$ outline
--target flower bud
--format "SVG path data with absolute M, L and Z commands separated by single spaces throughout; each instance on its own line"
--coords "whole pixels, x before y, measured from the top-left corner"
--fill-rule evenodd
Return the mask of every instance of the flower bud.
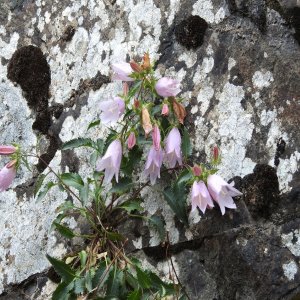
M 159 129 L 157 125 L 155 125 L 153 129 L 152 136 L 153 141 L 153 145 L 156 151 L 158 151 L 160 149 L 160 145 L 161 137 Z
M 216 165 L 220 163 L 220 158 L 221 160 L 220 153 L 218 146 L 214 146 L 212 150 L 212 163 Z
M 15 159 L 11 161 L 5 166 L 9 169 L 13 167 L 17 164 L 17 160 Z
M 169 112 L 169 108 L 167 104 L 163 104 L 162 110 L 161 113 L 163 116 L 168 116 Z
M 134 62 L 136 61 L 131 61 L 130 64 L 131 68 L 136 72 L 139 73 L 144 70 L 142 68 L 138 63 Z
M 17 148 L 16 150 L 16 147 L 13 146 L 1 145 L 0 146 L 0 155 L 10 155 L 16 152 Z
M 147 109 L 148 108 L 143 108 L 142 111 L 142 126 L 145 132 L 146 136 L 151 132 L 153 127 L 152 126 L 149 113 Z
M 126 97 L 128 94 L 129 88 L 127 82 L 123 82 L 123 92 Z
M 178 120 L 182 125 L 183 123 L 185 118 L 187 114 L 186 115 L 186 111 L 183 105 L 177 102 L 175 98 L 172 98 L 173 102 L 172 100 L 173 108 L 174 112 Z
M 134 108 L 137 109 L 139 108 L 140 104 L 140 103 L 138 99 L 134 99 Z
M 194 167 L 192 169 L 193 174 L 196 176 L 200 176 L 202 174 L 202 170 L 200 166 L 196 165 L 194 165 Z
M 129 136 L 127 141 L 128 149 L 130 150 L 135 146 L 136 142 L 136 137 L 134 132 L 131 132 Z
M 145 71 L 146 70 L 150 68 L 150 59 L 148 51 L 147 53 L 144 53 L 142 67 Z

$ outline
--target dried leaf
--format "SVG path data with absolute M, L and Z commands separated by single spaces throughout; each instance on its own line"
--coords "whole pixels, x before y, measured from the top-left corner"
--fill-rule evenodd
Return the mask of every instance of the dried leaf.
M 184 123 L 184 120 L 187 114 L 185 109 L 183 105 L 177 102 L 175 98 L 172 98 L 173 102 L 172 101 L 173 106 L 173 109 L 176 116 L 179 122 L 182 124 Z

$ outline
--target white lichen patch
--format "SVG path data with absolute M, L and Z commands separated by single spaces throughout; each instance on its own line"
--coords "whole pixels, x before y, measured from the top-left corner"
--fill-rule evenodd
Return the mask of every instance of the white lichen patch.
M 1 193 L 0 206 L 1 215 L 0 222 L 1 241 L 0 248 L 0 283 L 0 294 L 3 290 L 3 285 L 8 284 L 21 282 L 33 274 L 41 272 L 50 266 L 48 261 L 45 256 L 47 253 L 54 256 L 61 257 L 65 252 L 65 247 L 61 244 L 57 244 L 57 240 L 54 234 L 49 232 L 52 222 L 57 214 L 56 209 L 61 202 L 66 198 L 66 195 L 60 191 L 55 186 L 42 202 L 38 203 L 32 198 L 28 198 L 24 195 L 22 199 L 17 199 L 15 192 L 11 190 Z M 60 162 L 59 156 L 50 163 L 53 168 L 57 168 Z M 55 179 L 51 176 L 44 181 Z
M 0 58 L 2 57 L 6 59 L 10 59 L 17 47 L 19 38 L 19 34 L 16 32 L 12 34 L 11 38 L 10 36 L 10 41 L 11 42 L 7 43 L 0 38 Z
M 298 271 L 298 267 L 296 263 L 293 261 L 289 261 L 291 262 L 282 265 L 283 271 L 284 271 L 284 275 L 291 281 L 295 279 L 294 278 Z
M 192 16 L 193 15 L 198 15 L 209 23 L 213 23 L 217 24 L 221 22 L 228 14 L 229 13 L 227 7 L 224 3 L 221 3 L 220 6 L 214 5 L 213 4 L 211 0 L 198 0 L 193 6 Z
M 253 86 L 259 89 L 262 89 L 270 86 L 270 85 L 274 80 L 272 73 L 269 71 L 256 71 L 253 76 L 252 79 Z
M 297 229 L 287 234 L 283 234 L 281 235 L 282 241 L 283 244 L 290 250 L 292 254 L 298 257 L 300 257 L 300 229 Z

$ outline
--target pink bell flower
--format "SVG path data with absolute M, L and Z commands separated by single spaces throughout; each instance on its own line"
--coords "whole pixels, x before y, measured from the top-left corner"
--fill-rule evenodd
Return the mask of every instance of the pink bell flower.
M 181 137 L 178 128 L 173 128 L 169 133 L 165 141 L 165 154 L 164 159 L 170 168 L 174 168 L 177 162 L 181 165 L 182 165 L 181 144 Z
M 155 87 L 156 91 L 160 96 L 165 97 L 169 97 L 173 96 L 174 97 L 181 91 L 180 86 L 180 82 L 177 80 L 172 79 L 167 77 L 162 77 L 164 78 L 159 79 L 156 84 Z
M 128 149 L 130 150 L 135 146 L 136 142 L 136 137 L 134 132 L 131 132 L 129 136 L 127 141 Z
M 154 146 L 151 146 L 147 159 L 144 173 L 146 176 L 150 175 L 150 180 L 152 185 L 154 185 L 156 181 L 157 178 L 160 178 L 160 170 L 162 163 L 164 154 L 162 149 L 161 148 L 157 151 L 156 151 Z
M 12 183 L 16 175 L 16 166 L 17 160 L 14 160 L 5 165 L 5 166 L 0 172 L 0 192 L 5 191 Z
M 169 114 L 169 108 L 167 104 L 165 104 L 167 103 L 163 104 L 162 111 L 161 110 L 161 115 L 166 116 L 170 115 Z
M 122 156 L 122 146 L 120 140 L 114 140 L 108 147 L 105 154 L 98 162 L 96 168 L 97 171 L 101 171 L 105 169 L 105 173 L 104 182 L 107 183 L 111 181 L 114 175 L 117 183 L 118 179 L 120 168 Z
M 99 106 L 101 111 L 100 118 L 103 124 L 114 123 L 115 123 L 124 112 L 125 110 L 125 104 L 123 100 L 119 97 L 114 97 L 113 99 L 102 101 Z
M 8 145 L 0 145 L 0 155 L 10 155 L 16 152 L 17 151 L 16 147 Z
M 115 73 L 113 76 L 113 80 L 131 81 L 134 81 L 134 79 L 128 76 L 131 75 L 133 71 L 129 63 L 123 62 L 120 63 L 118 63 L 112 64 L 112 69 L 113 69 Z
M 194 182 L 192 188 L 192 211 L 194 211 L 198 205 L 199 208 L 203 213 L 204 214 L 207 207 L 214 207 L 214 205 L 208 190 L 204 182 L 202 181 L 199 182 L 195 181 Z
M 233 182 L 229 184 L 225 181 L 218 175 L 214 174 L 215 175 L 209 175 L 207 181 L 208 189 L 211 196 L 218 204 L 221 210 L 222 215 L 226 214 L 225 213 L 225 207 L 229 208 L 236 209 L 236 205 L 233 200 L 232 197 L 239 196 L 243 194 L 232 186 L 234 185 L 234 182 Z
M 161 137 L 159 129 L 157 125 L 155 125 L 153 129 L 152 135 L 153 145 L 156 151 L 158 151 L 160 149 L 160 145 Z

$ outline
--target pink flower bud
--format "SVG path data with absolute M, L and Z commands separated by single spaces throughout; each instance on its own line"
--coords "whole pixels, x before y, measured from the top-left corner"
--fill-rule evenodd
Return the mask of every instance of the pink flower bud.
M 128 95 L 129 87 L 127 83 L 128 82 L 123 82 L 123 92 L 126 97 Z
M 135 146 L 136 142 L 136 137 L 134 132 L 131 132 L 128 138 L 127 142 L 128 148 L 129 150 L 133 148 Z
M 168 116 L 169 112 L 169 108 L 167 104 L 163 104 L 162 110 L 161 113 L 163 116 Z
M 166 77 L 162 77 L 164 78 L 159 79 L 155 86 L 156 91 L 160 96 L 165 97 L 169 97 L 173 96 L 174 97 L 181 91 L 180 87 L 180 83 L 178 80 L 174 80 L 170 78 Z
M 213 159 L 214 161 L 218 161 L 219 157 L 219 148 L 216 146 L 214 146 L 213 149 Z
M 153 129 L 152 135 L 153 145 L 156 151 L 158 151 L 160 149 L 160 145 L 161 137 L 159 129 L 157 125 L 155 125 Z
M 200 166 L 196 165 L 194 165 L 194 167 L 192 169 L 194 175 L 196 176 L 200 176 L 202 174 L 202 170 Z
M 16 175 L 16 170 L 15 166 L 17 162 L 17 160 L 14 160 L 10 162 L 0 171 L 0 192 L 5 191 L 12 183 Z
M 0 145 L 0 155 L 10 155 L 16 152 L 17 149 L 13 146 Z

